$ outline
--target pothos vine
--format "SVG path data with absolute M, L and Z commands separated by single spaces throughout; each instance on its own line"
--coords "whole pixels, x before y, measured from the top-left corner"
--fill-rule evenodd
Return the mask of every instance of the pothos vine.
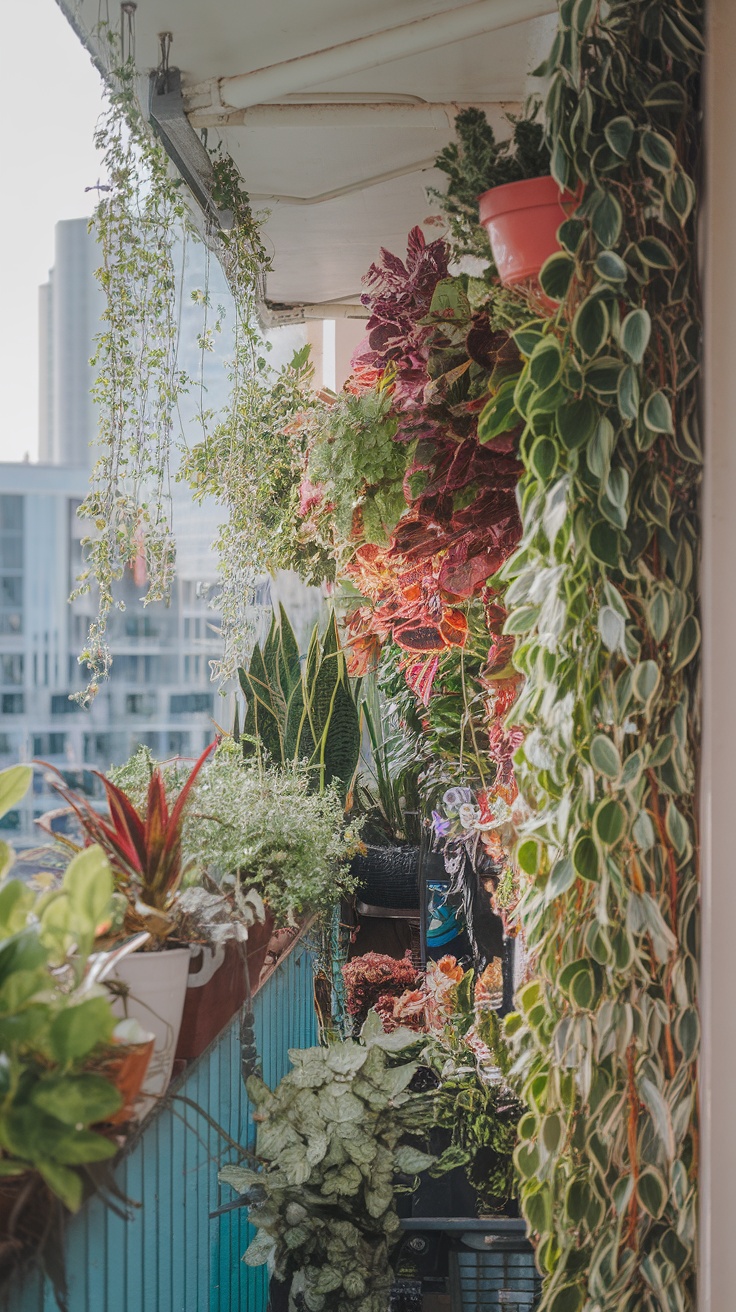
M 699 723 L 697 590 L 700 457 L 698 430 L 699 307 L 695 248 L 702 5 L 693 0 L 561 0 L 557 35 L 544 72 L 549 79 L 546 110 L 553 174 L 580 202 L 560 231 L 562 249 L 542 268 L 541 285 L 556 310 L 515 333 L 526 362 L 516 388 L 515 402 L 523 421 L 522 542 L 504 570 L 509 632 L 518 635 L 515 662 L 527 681 L 513 717 L 527 732 L 517 758 L 517 778 L 530 809 L 516 855 L 529 880 L 520 908 L 534 973 L 508 1023 L 529 1112 L 521 1121 L 517 1164 L 522 1180 L 522 1204 L 545 1276 L 544 1312 L 684 1312 L 694 1306 L 696 1257 L 698 847 L 695 787 Z

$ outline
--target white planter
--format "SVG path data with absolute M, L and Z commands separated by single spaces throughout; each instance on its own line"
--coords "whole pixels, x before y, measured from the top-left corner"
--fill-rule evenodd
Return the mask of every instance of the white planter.
M 191 959 L 189 947 L 153 952 L 134 952 L 116 965 L 113 977 L 126 986 L 127 994 L 115 999 L 114 1008 L 116 1014 L 137 1019 L 142 1027 L 154 1035 L 155 1044 L 143 1090 L 142 1115 L 146 1115 L 156 1100 L 164 1094 L 169 1084 L 180 1030 Z

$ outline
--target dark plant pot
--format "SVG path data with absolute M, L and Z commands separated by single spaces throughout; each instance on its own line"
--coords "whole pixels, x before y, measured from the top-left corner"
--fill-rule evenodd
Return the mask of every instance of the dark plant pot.
M 463 1167 L 458 1167 L 438 1178 L 434 1178 L 426 1172 L 420 1175 L 419 1184 L 413 1195 L 411 1213 L 414 1218 L 457 1217 L 475 1217 L 477 1213 L 476 1196 Z M 447 1129 L 435 1128 L 430 1132 L 429 1151 L 438 1157 L 451 1144 L 451 1132 Z
M 192 957 L 183 1015 L 175 1059 L 190 1062 L 197 1058 L 220 1033 L 244 1004 L 248 993 L 243 947 L 234 941 L 227 941 L 221 948 L 222 958 L 216 966 L 217 952 L 205 946 L 198 957 Z M 249 928 L 247 946 L 247 968 L 250 991 L 255 993 L 274 929 L 273 916 L 268 911 L 264 921 Z
M 403 910 L 419 912 L 420 903 L 419 878 L 422 868 L 426 872 L 444 873 L 444 863 L 441 854 L 422 854 L 419 846 L 368 846 L 366 855 L 357 855 L 352 861 L 351 872 L 357 879 L 357 898 L 369 907 L 382 908 L 393 911 Z
M 493 188 L 479 196 L 480 221 L 487 231 L 497 269 L 502 283 L 509 286 L 536 278 L 546 260 L 559 249 L 556 231 L 576 206 L 576 197 L 570 193 L 561 191 L 551 175 L 503 185 Z

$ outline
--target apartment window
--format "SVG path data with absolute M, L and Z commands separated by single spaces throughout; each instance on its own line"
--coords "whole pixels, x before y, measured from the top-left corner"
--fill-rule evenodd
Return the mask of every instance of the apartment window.
M 22 536 L 14 534 L 0 534 L 0 568 L 21 570 L 23 565 L 23 541 Z
M 167 751 L 168 755 L 184 756 L 190 753 L 190 736 L 188 732 L 184 731 L 173 731 L 168 733 L 167 738 Z
M 57 732 L 33 735 L 33 755 L 37 757 L 64 755 L 66 748 L 66 734 Z
M 22 685 L 23 681 L 24 659 L 22 654 L 5 654 L 0 656 L 0 684 L 8 686 Z
M 212 714 L 213 708 L 212 693 L 195 692 L 186 694 L 172 694 L 170 700 L 170 711 L 171 715 L 182 714 L 207 713 Z
M 56 694 L 51 696 L 51 714 L 54 716 L 71 714 L 81 712 L 81 708 L 78 702 L 71 700 L 69 694 Z
M 21 816 L 19 810 L 10 810 L 0 817 L 0 829 L 17 831 L 20 827 Z
M 21 606 L 23 597 L 22 575 L 0 575 L 0 606 Z
M 11 531 L 22 532 L 23 526 L 23 497 L 18 495 L 0 494 L 0 531 Z
M 22 634 L 22 613 L 18 611 L 5 612 L 0 610 L 0 635 L 14 636 Z
M 13 742 L 11 735 L 4 733 L 0 733 L 0 756 L 7 756 L 15 753 L 16 749 Z
M 84 735 L 84 758 L 86 762 L 94 763 L 101 758 L 109 762 L 114 754 L 113 737 L 112 733 L 90 733 Z
M 24 714 L 24 697 L 23 693 L 5 693 L 0 695 L 0 713 L 5 715 L 20 714 Z

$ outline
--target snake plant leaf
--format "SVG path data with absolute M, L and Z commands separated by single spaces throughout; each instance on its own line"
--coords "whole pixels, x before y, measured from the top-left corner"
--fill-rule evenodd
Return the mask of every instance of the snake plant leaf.
M 282 691 L 284 696 L 287 701 L 296 685 L 300 682 L 301 674 L 299 648 L 294 631 L 284 606 L 280 602 L 279 613 L 280 617 L 279 630 L 279 674 Z

